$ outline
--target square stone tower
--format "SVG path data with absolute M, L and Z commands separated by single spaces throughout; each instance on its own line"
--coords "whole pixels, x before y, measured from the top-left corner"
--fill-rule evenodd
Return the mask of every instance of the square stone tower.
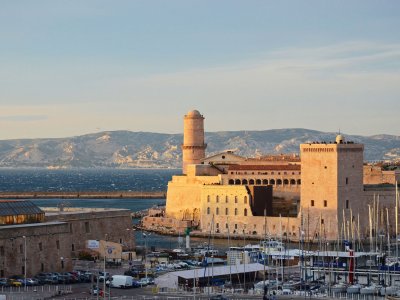
M 306 239 L 317 240 L 319 238 L 330 240 L 341 238 L 351 239 L 352 231 L 354 236 L 354 227 L 356 223 L 355 217 L 359 209 L 363 205 L 367 205 L 362 203 L 363 187 L 363 145 L 350 142 L 345 142 L 342 136 L 338 135 L 334 143 L 317 142 L 300 145 L 301 159 L 301 210 L 303 221 L 303 229 Z

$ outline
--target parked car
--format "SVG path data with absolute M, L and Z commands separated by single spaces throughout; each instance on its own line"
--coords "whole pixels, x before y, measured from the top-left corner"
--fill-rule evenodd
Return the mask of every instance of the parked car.
M 7 278 L 0 278 L 0 287 L 7 287 L 9 286 L 9 282 L 8 282 Z
M 120 288 L 131 288 L 133 283 L 133 279 L 131 276 L 121 275 L 113 275 L 110 280 L 109 280 L 105 283 L 111 287 Z
M 46 276 L 45 281 L 45 283 L 48 284 L 57 284 L 59 283 L 58 278 L 59 277 L 50 273 Z
M 101 272 L 100 270 L 99 274 L 99 278 L 98 276 L 99 282 L 103 282 L 105 279 L 106 281 L 109 280 L 111 278 L 110 275 L 110 273 L 106 272 Z
M 23 284 L 19 281 L 15 279 L 9 279 L 9 285 L 15 287 L 21 287 L 22 285 Z
M 145 286 L 149 285 L 154 284 L 154 280 L 152 278 L 146 277 L 148 278 L 142 278 L 139 280 L 139 284 L 141 284 L 141 286 Z
M 134 280 L 132 282 L 132 288 L 137 288 L 141 287 L 141 285 L 138 281 Z

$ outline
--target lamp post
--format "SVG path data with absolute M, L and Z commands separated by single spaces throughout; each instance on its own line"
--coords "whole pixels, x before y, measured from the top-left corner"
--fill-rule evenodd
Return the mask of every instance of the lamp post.
M 26 282 L 26 281 L 27 275 L 26 277 L 27 271 L 27 262 L 26 264 L 27 258 L 27 251 L 26 240 L 26 236 L 22 236 L 22 237 L 24 240 L 24 290 L 25 292 L 27 287 Z
M 145 271 L 145 275 L 146 281 L 148 276 L 147 271 L 147 236 L 151 235 L 151 233 L 147 233 L 147 235 L 144 231 L 142 234 L 145 242 L 144 257 Z
M 104 253 L 104 257 L 103 274 L 103 297 L 105 300 L 106 286 L 106 260 L 107 246 L 108 234 L 105 234 L 105 238 Z

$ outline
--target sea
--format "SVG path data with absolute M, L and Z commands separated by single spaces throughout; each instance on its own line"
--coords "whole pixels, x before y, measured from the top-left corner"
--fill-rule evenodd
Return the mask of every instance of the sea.
M 28 169 L 12 169 L 4 168 L 0 170 L 0 192 L 26 192 L 39 191 L 43 192 L 50 191 L 76 192 L 83 191 L 102 191 L 106 192 L 117 191 L 166 191 L 168 182 L 175 175 L 181 174 L 181 169 L 57 169 L 55 170 L 30 168 Z M 165 206 L 166 199 L 119 199 L 33 199 L 32 202 L 41 207 L 57 207 L 61 206 L 68 207 L 101 208 L 123 208 L 131 210 L 132 212 L 139 211 L 155 206 Z M 172 249 L 183 247 L 185 242 L 183 237 L 167 236 L 154 233 L 144 233 L 136 230 L 135 235 L 136 245 L 143 247 L 145 242 L 144 236 L 146 236 L 148 248 L 159 249 Z M 192 246 L 196 246 L 209 243 L 208 239 L 198 238 L 191 238 Z M 226 245 L 226 241 L 220 240 L 213 240 L 214 247 L 218 249 L 225 249 Z M 232 246 L 240 245 L 243 242 L 237 241 Z M 137 219 L 132 222 L 138 222 L 141 221 Z

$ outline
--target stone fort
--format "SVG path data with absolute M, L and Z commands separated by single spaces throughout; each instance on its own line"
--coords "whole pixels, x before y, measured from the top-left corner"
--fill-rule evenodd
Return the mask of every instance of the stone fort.
M 327 240 L 334 240 L 338 238 L 353 239 L 370 235 L 369 221 L 379 222 L 380 226 L 374 226 L 372 233 L 384 230 L 394 234 L 395 192 L 395 184 L 400 175 L 398 171 L 387 171 L 365 164 L 363 159 L 364 145 L 346 141 L 344 136 L 338 135 L 333 142 L 311 142 L 300 145 L 300 156 L 294 154 L 265 156 L 257 158 L 247 158 L 228 151 L 206 158 L 205 151 L 207 146 L 204 139 L 204 118 L 196 109 L 184 115 L 184 135 L 182 147 L 183 160 L 182 175 L 174 176 L 168 184 L 166 208 L 164 216 L 149 215 L 143 219 L 143 226 L 156 230 L 162 228 L 181 233 L 188 226 L 200 232 L 224 235 L 251 235 L 258 238 L 266 236 L 276 237 L 283 236 L 297 241 L 301 235 L 307 239 L 323 238 Z

